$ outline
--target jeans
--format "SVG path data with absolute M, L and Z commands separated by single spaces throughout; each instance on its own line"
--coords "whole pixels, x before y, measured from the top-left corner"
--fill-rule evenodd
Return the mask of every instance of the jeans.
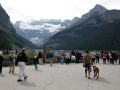
M 60 61 L 62 65 L 64 62 L 64 56 L 61 56 Z

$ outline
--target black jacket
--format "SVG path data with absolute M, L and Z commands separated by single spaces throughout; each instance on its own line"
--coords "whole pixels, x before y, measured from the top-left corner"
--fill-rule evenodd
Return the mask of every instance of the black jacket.
M 3 61 L 3 58 L 0 54 L 0 63 L 4 62 Z
M 28 60 L 28 57 L 27 59 L 26 53 L 22 52 L 20 52 L 17 57 L 16 63 L 21 62 L 26 62 L 27 64 Z

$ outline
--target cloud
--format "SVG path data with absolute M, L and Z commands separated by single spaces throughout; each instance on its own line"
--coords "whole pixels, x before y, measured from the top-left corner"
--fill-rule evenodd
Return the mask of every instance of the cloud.
M 12 21 L 21 20 L 38 19 L 42 19 L 40 18 L 47 19 L 71 19 L 76 16 L 81 17 L 81 15 L 85 14 L 86 13 L 91 9 L 97 4 L 100 4 L 104 6 L 109 9 L 120 9 L 120 0 L 1 0 L 1 2 L 2 6 L 3 6 L 10 16 Z
M 30 40 L 33 44 L 38 45 L 38 46 L 43 45 L 43 39 L 38 38 L 40 37 L 34 37 L 36 38 L 31 38 Z

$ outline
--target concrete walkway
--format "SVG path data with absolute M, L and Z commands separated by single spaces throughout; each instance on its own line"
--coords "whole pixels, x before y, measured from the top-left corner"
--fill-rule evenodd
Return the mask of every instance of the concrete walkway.
M 40 65 L 38 70 L 36 71 L 34 68 L 34 66 L 27 66 L 26 69 L 26 74 L 28 75 L 28 79 L 26 81 L 18 82 L 17 83 L 18 75 L 18 66 L 16 69 L 15 74 L 8 74 L 9 68 L 3 68 L 3 74 L 0 75 L 0 90 L 120 90 L 120 66 L 118 65 L 106 65 L 100 64 L 96 65 L 100 68 L 100 76 L 99 80 L 94 79 L 93 76 L 93 72 L 91 75 L 92 79 L 90 79 L 90 80 L 84 77 L 84 69 L 82 66 L 82 64 L 72 64 L 68 65 L 64 64 L 63 65 L 59 64 L 53 64 L 52 68 L 49 64 L 44 64 L 46 65 Z

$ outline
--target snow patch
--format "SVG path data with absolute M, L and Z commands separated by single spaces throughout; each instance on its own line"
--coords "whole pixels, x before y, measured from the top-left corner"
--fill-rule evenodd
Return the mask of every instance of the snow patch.
M 38 37 L 34 37 L 36 38 L 31 38 L 30 41 L 34 44 L 38 46 L 43 45 L 44 44 L 43 39 L 42 39 Z
M 62 29 L 63 27 L 62 28 L 60 24 L 55 25 L 55 24 L 44 23 L 41 25 L 33 25 L 28 22 L 21 22 L 20 24 L 20 28 L 22 28 L 24 30 L 40 30 L 40 31 L 45 29 L 48 30 L 50 30 L 48 31 L 52 33 L 53 32 L 59 31 L 61 27 Z

